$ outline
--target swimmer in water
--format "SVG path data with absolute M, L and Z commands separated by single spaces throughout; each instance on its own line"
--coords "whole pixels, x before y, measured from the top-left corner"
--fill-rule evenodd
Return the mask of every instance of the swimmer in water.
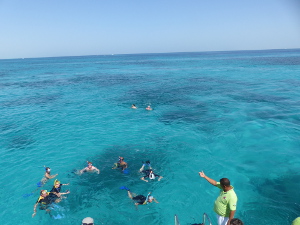
M 57 179 L 54 181 L 54 185 L 50 192 L 50 196 L 56 203 L 60 202 L 63 197 L 61 196 L 64 195 L 68 194 L 71 192 L 67 190 L 66 192 L 61 192 L 61 187 L 65 185 L 69 185 L 69 183 L 67 184 L 61 184 Z
M 81 175 L 83 172 L 94 172 L 95 171 L 99 174 L 100 174 L 100 170 L 94 166 L 93 166 L 91 162 L 87 161 L 87 165 L 88 163 L 87 167 L 83 168 L 85 169 L 80 170 L 79 174 Z
M 149 178 L 150 180 L 154 180 L 157 176 L 158 177 L 158 181 L 160 181 L 163 177 L 159 175 L 155 174 L 154 174 L 152 169 L 147 169 L 149 170 L 144 170 L 141 172 L 145 174 L 145 176 L 144 176 L 140 179 L 146 182 L 147 182 L 149 181 L 145 179 Z
M 138 108 L 134 105 L 136 104 L 132 104 L 131 108 L 133 109 L 137 109 Z
M 46 210 L 46 212 L 50 212 L 49 205 L 53 202 L 49 194 L 51 193 L 46 191 L 48 190 L 41 190 L 40 192 L 40 196 L 34 206 L 34 210 L 33 208 L 34 213 L 32 215 L 33 218 L 36 214 L 36 208 L 39 204 L 40 205 L 40 209 L 42 210 Z
M 136 195 L 130 192 L 130 190 L 127 190 L 128 194 L 128 197 L 133 200 L 135 201 L 135 206 L 138 207 L 138 205 L 145 205 L 153 202 L 153 201 L 157 203 L 159 203 L 154 197 L 150 195 L 151 193 L 150 191 L 147 196 L 139 195 L 136 196 Z
M 146 108 L 146 110 L 150 111 L 153 110 L 149 104 Z
M 54 178 L 59 174 L 51 175 L 50 176 L 50 171 L 51 171 L 50 167 L 45 167 L 45 172 L 44 176 L 41 181 L 42 186 L 43 185 L 50 179 Z
M 123 171 L 128 168 L 126 167 L 128 166 L 126 162 L 124 161 L 124 157 L 120 157 L 119 155 L 119 161 L 116 163 L 115 163 L 113 168 L 111 169 L 121 168 L 122 172 Z

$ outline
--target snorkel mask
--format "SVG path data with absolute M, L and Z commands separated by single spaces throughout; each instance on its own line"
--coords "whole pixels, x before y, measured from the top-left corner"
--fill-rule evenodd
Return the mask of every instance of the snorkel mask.
M 150 170 L 149 178 L 154 180 L 155 179 L 155 175 L 154 175 L 152 170 Z
M 41 190 L 40 192 L 40 196 L 41 195 L 47 194 L 47 190 Z
M 61 182 L 56 179 L 54 182 L 54 186 L 57 184 L 61 184 L 59 183 Z
M 45 167 L 45 171 L 48 172 L 52 171 L 51 170 L 50 167 Z

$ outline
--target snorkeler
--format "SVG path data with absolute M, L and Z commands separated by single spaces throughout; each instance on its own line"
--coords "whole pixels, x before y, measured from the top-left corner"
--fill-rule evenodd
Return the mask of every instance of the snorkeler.
M 146 110 L 150 111 L 153 110 L 149 104 L 146 108 Z
M 87 161 L 87 167 L 83 168 L 85 169 L 80 170 L 79 174 L 81 175 L 83 172 L 94 172 L 95 171 L 99 174 L 100 174 L 100 170 L 94 166 L 93 166 L 91 162 Z
M 64 185 L 69 185 L 69 183 L 67 184 L 61 184 L 57 179 L 54 181 L 54 185 L 50 192 L 50 194 L 49 194 L 53 201 L 55 201 L 57 203 L 61 201 L 62 197 L 62 195 L 65 195 L 70 193 L 70 191 L 68 190 L 65 192 L 61 192 L 61 187 Z
M 131 108 L 133 109 L 137 109 L 138 108 L 134 105 L 136 104 L 132 104 Z
M 126 167 L 128 166 L 126 162 L 124 161 L 124 157 L 120 157 L 119 155 L 119 161 L 116 163 L 115 163 L 113 168 L 111 169 L 121 168 L 122 172 L 123 171 L 128 168 Z
M 136 194 L 130 192 L 130 191 L 127 187 L 123 186 L 119 189 L 123 189 L 127 190 L 128 194 L 128 197 L 133 200 L 136 201 L 135 204 L 136 207 L 138 207 L 138 205 L 145 205 L 153 202 L 153 201 L 157 203 L 159 203 L 152 195 L 151 197 L 151 192 L 149 192 L 147 196 L 140 195 L 136 195 Z
M 33 208 L 34 213 L 32 215 L 33 218 L 36 214 L 36 208 L 39 203 L 40 205 L 40 209 L 43 210 L 47 210 L 45 211 L 50 212 L 50 209 L 48 209 L 48 206 L 53 202 L 49 194 L 51 193 L 46 191 L 48 190 L 41 190 L 40 192 L 40 196 L 34 206 L 34 210 Z
M 141 172 L 145 174 L 145 176 L 144 176 L 140 179 L 146 182 L 148 182 L 148 180 L 145 180 L 148 178 L 152 180 L 153 180 L 157 177 L 158 177 L 158 181 L 160 181 L 163 177 L 159 175 L 155 174 L 154 174 L 152 169 L 147 169 L 149 170 L 144 170 Z
M 41 184 L 41 186 L 45 184 L 49 179 L 55 178 L 58 174 L 52 175 L 50 175 L 50 171 L 51 171 L 50 167 L 45 167 L 45 172 L 44 176 L 40 182 Z

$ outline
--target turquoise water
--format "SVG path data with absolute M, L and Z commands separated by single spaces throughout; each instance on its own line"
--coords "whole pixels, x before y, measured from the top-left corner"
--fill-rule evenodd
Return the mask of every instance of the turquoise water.
M 210 177 L 216 180 L 227 176 L 231 181 L 239 198 L 236 216 L 248 224 L 274 224 L 287 225 L 300 214 L 298 187 L 300 146 L 300 50 L 270 50 L 265 51 L 216 52 L 95 56 L 4 60 L 0 60 L 0 110 L 1 188 L 2 203 L 0 212 L 1 224 L 78 224 L 86 216 L 94 217 L 96 224 L 121 224 L 170 225 L 174 223 L 174 214 L 178 215 L 181 224 L 199 223 L 205 211 L 215 223 L 213 204 L 219 191 L 199 176 L 198 172 L 202 170 Z M 54 216 L 61 215 L 61 219 L 55 219 L 39 209 L 36 216 L 32 219 L 33 207 L 38 197 L 38 191 L 28 197 L 22 196 L 36 189 L 36 184 L 44 176 L 44 165 L 51 167 L 51 174 L 57 174 L 62 183 L 71 183 L 67 188 L 72 192 L 52 212 Z M 159 202 L 135 208 L 125 191 L 118 188 L 125 185 L 135 193 L 146 195 L 150 190 Z M 164 177 L 161 181 L 142 182 L 138 171 L 144 160 L 150 160 L 155 172 Z M 102 171 L 100 175 L 94 174 L 75 175 L 73 171 L 85 168 L 87 159 Z M 123 174 L 110 168 L 122 155 L 129 166 L 130 174 Z M 43 188 L 50 190 L 54 180 L 50 180 Z M 149 103 L 153 107 L 153 111 L 144 110 Z M 130 109 L 131 104 L 137 104 L 138 110 Z

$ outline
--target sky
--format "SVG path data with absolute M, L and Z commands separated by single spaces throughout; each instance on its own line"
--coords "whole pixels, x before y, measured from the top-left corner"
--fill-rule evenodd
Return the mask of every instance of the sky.
M 66 56 L 121 54 L 148 53 L 217 51 L 248 50 L 300 48 L 300 0 L 3 0 L 0 0 L 0 59 Z

